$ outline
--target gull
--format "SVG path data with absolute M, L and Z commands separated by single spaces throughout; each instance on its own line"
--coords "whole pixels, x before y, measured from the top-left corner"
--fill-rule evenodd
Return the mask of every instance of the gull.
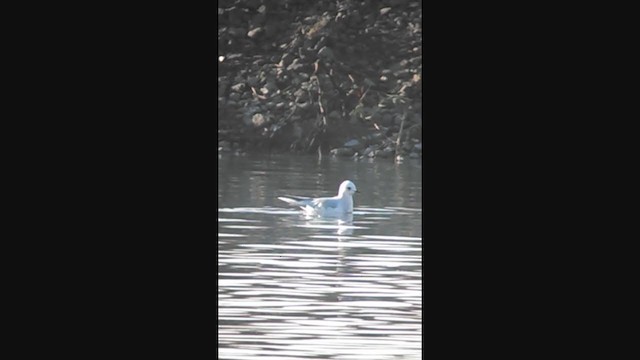
M 296 196 L 278 197 L 278 199 L 292 205 L 300 207 L 306 215 L 312 215 L 324 217 L 341 217 L 353 213 L 353 195 L 357 190 L 355 185 L 351 180 L 346 180 L 341 183 L 338 191 L 338 195 L 333 197 L 317 198 L 309 198 Z

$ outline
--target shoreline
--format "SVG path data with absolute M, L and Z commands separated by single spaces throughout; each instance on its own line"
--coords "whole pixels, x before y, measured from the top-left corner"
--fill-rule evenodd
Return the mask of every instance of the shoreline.
M 338 7 L 335 1 L 320 0 L 311 7 L 304 1 L 273 2 L 226 0 L 218 7 L 218 152 L 257 152 L 272 151 L 317 154 L 324 156 L 384 158 L 422 158 L 422 3 L 414 1 L 342 1 Z

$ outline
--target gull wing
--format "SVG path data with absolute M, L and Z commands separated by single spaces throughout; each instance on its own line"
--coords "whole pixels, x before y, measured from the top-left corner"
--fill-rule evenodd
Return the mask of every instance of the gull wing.
M 319 198 L 312 201 L 312 206 L 316 207 L 327 208 L 335 209 L 338 208 L 339 204 L 339 200 L 331 198 Z

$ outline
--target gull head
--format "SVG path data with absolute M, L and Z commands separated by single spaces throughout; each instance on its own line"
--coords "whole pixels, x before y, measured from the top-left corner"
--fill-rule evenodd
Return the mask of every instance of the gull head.
M 347 195 L 352 196 L 356 191 L 357 193 L 357 189 L 354 183 L 349 180 L 344 180 L 341 184 L 339 188 L 339 192 L 338 195 L 341 196 L 344 194 L 349 194 Z

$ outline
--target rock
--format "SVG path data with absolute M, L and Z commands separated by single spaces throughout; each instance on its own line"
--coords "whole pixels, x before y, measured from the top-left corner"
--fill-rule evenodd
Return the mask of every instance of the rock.
M 380 12 L 380 15 L 384 15 L 388 13 L 391 9 L 390 7 L 384 7 L 386 8 L 381 8 L 379 12 Z
M 254 87 L 258 86 L 259 82 L 259 80 L 257 76 L 251 76 L 247 79 L 247 84 L 248 82 L 249 86 Z
M 394 124 L 394 121 L 393 114 L 389 113 L 384 113 L 382 116 L 382 120 L 381 122 L 384 127 L 388 127 Z
M 370 146 L 366 148 L 363 153 L 363 156 L 368 156 L 375 151 L 376 147 L 374 146 Z
M 376 156 L 383 158 L 388 158 L 392 156 L 394 151 L 394 150 L 388 147 L 387 147 L 377 153 Z
M 378 142 L 383 139 L 384 139 L 385 136 L 383 132 L 376 132 L 372 134 L 371 134 L 367 137 L 367 141 L 370 142 Z M 384 128 L 383 129 L 384 131 Z
M 340 121 L 341 119 L 341 115 L 339 111 L 335 110 L 332 110 L 328 115 L 328 119 L 335 121 Z
M 362 144 L 357 139 L 353 139 L 348 141 L 343 145 L 343 146 L 347 148 L 351 148 L 353 149 L 361 147 Z
M 334 156 L 338 156 L 347 157 L 353 156 L 355 152 L 354 151 L 353 149 L 345 148 L 337 148 L 331 150 L 331 154 Z

